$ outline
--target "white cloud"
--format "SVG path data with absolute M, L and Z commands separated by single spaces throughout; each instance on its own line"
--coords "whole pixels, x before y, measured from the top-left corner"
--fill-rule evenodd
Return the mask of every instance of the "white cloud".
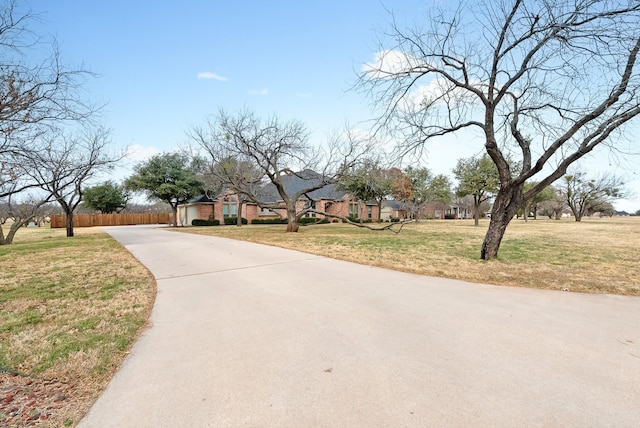
M 361 70 L 371 78 L 376 78 L 389 77 L 401 73 L 406 73 L 412 69 L 425 64 L 417 58 L 406 53 L 396 50 L 383 50 L 375 53 L 375 61 L 372 63 L 364 63 Z
M 267 88 L 263 88 L 263 89 L 255 91 L 248 91 L 249 95 L 261 96 L 265 96 L 269 94 L 269 90 Z
M 161 150 L 156 147 L 150 146 L 143 146 L 135 144 L 127 147 L 125 158 L 130 161 L 137 162 L 145 161 L 155 155 L 161 153 Z
M 201 72 L 197 74 L 197 78 L 200 79 L 212 79 L 220 81 L 224 81 L 228 80 L 227 78 L 219 75 L 215 73 L 207 71 L 203 72 Z

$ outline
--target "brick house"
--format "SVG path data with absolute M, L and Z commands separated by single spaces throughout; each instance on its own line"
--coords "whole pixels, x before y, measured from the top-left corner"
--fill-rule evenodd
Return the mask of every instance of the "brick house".
M 358 201 L 346 192 L 337 190 L 335 183 L 320 188 L 304 195 L 298 200 L 297 210 L 301 211 L 305 208 L 311 208 L 334 215 L 345 217 L 351 216 L 375 222 L 381 219 L 377 203 Z M 240 204 L 237 193 L 229 191 L 224 191 L 214 198 L 199 196 L 178 207 L 178 223 L 183 226 L 190 225 L 194 219 L 218 219 L 222 223 L 225 218 L 237 217 Z M 250 223 L 255 219 L 286 218 L 286 209 L 269 209 L 263 208 L 252 202 L 243 202 L 241 208 L 241 215 Z M 283 183 L 289 194 L 294 194 L 309 185 L 303 179 L 296 175 L 283 176 Z M 269 185 L 264 188 L 260 199 L 267 203 L 284 203 L 273 186 Z M 313 217 L 324 218 L 324 214 L 307 213 L 305 217 Z

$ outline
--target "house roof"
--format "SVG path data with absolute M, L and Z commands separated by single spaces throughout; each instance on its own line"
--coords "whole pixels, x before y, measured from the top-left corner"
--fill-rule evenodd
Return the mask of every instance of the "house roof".
M 312 170 L 308 169 L 297 173 L 290 173 L 281 177 L 282 183 L 287 194 L 293 195 L 305 189 L 316 186 L 322 183 L 324 179 L 322 175 Z M 322 199 L 327 200 L 337 200 L 341 199 L 345 196 L 346 192 L 337 190 L 336 184 L 328 184 L 321 188 L 308 193 L 300 198 L 307 199 L 318 200 Z M 259 196 L 262 201 L 277 201 L 282 199 L 272 182 L 262 188 Z
M 287 195 L 293 195 L 307 188 L 315 187 L 323 182 L 323 176 L 313 170 L 307 169 L 300 172 L 283 175 L 281 179 Z M 309 199 L 316 200 L 342 200 L 346 196 L 348 192 L 339 190 L 337 184 L 332 183 L 303 195 L 299 198 L 303 200 Z M 272 183 L 265 183 L 256 193 L 258 200 L 267 203 L 281 201 L 281 197 Z M 218 201 L 218 199 L 212 199 L 205 195 L 201 195 L 188 201 L 187 204 L 206 203 L 212 203 Z M 367 201 L 366 205 L 377 205 L 377 201 Z
M 210 198 L 206 195 L 201 195 L 188 200 L 186 204 L 205 203 L 212 203 L 216 201 L 216 199 L 212 199 Z
M 399 210 L 399 209 L 403 209 L 403 205 L 400 201 L 394 200 L 384 200 L 383 203 L 386 206 L 392 209 Z

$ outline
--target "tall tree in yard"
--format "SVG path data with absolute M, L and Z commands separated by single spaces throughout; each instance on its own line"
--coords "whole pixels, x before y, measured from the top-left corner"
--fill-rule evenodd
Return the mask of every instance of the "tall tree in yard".
M 618 178 L 612 175 L 605 174 L 596 178 L 590 178 L 584 173 L 581 172 L 565 176 L 559 183 L 558 188 L 565 199 L 566 204 L 570 207 L 574 214 L 575 221 L 580 222 L 585 214 L 595 210 L 616 199 L 624 197 L 625 192 L 623 186 L 623 182 Z
M 129 197 L 128 192 L 121 186 L 112 181 L 108 181 L 95 186 L 89 187 L 84 190 L 84 205 L 89 208 L 94 209 L 106 214 L 117 212 L 125 208 Z
M 40 144 L 30 149 L 25 155 L 20 165 L 20 169 L 25 176 L 29 177 L 42 189 L 51 195 L 51 199 L 56 201 L 66 215 L 66 233 L 68 237 L 74 236 L 73 214 L 83 198 L 83 186 L 99 173 L 107 171 L 123 157 L 110 151 L 109 131 L 102 128 L 92 127 L 71 135 L 63 133 L 47 135 Z
M 27 225 L 38 217 L 44 215 L 44 206 L 48 203 L 48 199 L 26 194 L 20 201 L 15 201 L 19 195 L 9 195 L 4 202 L 0 203 L 0 245 L 5 245 L 12 244 L 15 235 L 22 227 Z M 13 219 L 5 235 L 3 228 L 9 219 Z
M 537 213 L 539 205 L 543 202 L 553 200 L 555 197 L 555 190 L 550 186 L 549 186 L 533 196 L 533 198 L 525 201 L 523 210 L 525 223 L 528 221 L 528 215 L 531 209 L 533 209 L 533 216 L 535 221 L 537 218 Z M 538 183 L 534 181 L 532 182 L 527 182 L 524 188 L 525 192 L 531 188 L 535 187 Z
M 381 212 L 382 204 L 386 197 L 392 194 L 394 189 L 394 171 L 385 168 L 376 160 L 368 160 L 361 165 L 354 169 L 345 173 L 340 180 L 338 184 L 338 189 L 348 192 L 354 196 L 357 200 L 365 202 L 370 201 L 375 201 L 378 206 L 379 212 Z
M 393 167 L 389 169 L 389 176 L 391 180 L 392 184 L 392 189 L 391 196 L 395 199 L 399 201 L 406 201 L 411 199 L 413 191 L 412 181 L 411 178 L 398 168 Z
M 550 219 L 560 220 L 562 216 L 563 211 L 567 208 L 566 200 L 564 196 L 560 190 L 555 186 L 550 187 L 551 191 L 552 197 L 549 199 L 544 200 L 539 203 L 539 207 L 543 210 Z
M 380 116 L 382 126 L 402 136 L 401 153 L 421 150 L 430 140 L 464 131 L 476 132 L 498 172 L 500 187 L 493 204 L 490 223 L 479 255 L 486 260 L 496 258 L 507 226 L 524 203 L 565 175 L 568 167 L 601 146 L 615 148 L 616 141 L 623 141 L 622 128 L 640 113 L 640 76 L 637 69 L 640 46 L 640 1 L 562 0 L 497 0 L 493 2 L 460 2 L 449 11 L 438 10 L 430 11 L 426 28 L 405 29 L 395 22 L 375 61 L 364 66 L 359 85 L 372 96 L 376 105 L 383 106 Z M 524 184 L 531 179 L 538 184 L 525 191 Z M 510 156 L 517 162 L 519 168 L 511 169 Z
M 428 168 L 422 167 L 410 167 L 404 169 L 404 175 L 409 178 L 410 186 L 410 192 L 407 193 L 408 197 L 402 200 L 404 207 L 411 217 L 416 218 L 424 205 L 428 202 L 438 201 L 447 204 L 452 200 L 451 183 L 449 178 L 441 174 L 434 176 Z
M 191 167 L 189 159 L 186 155 L 177 153 L 164 153 L 154 156 L 147 161 L 139 164 L 135 167 L 135 173 L 125 181 L 124 188 L 134 192 L 144 192 L 150 198 L 168 203 L 171 207 L 173 215 L 173 226 L 177 227 L 177 206 L 184 203 L 203 192 L 203 184 Z
M 463 197 L 469 195 L 473 197 L 473 213 L 475 226 L 479 226 L 480 210 L 481 204 L 489 199 L 498 192 L 500 181 L 498 171 L 495 165 L 487 155 L 465 159 L 459 159 L 453 172 L 458 181 L 458 185 L 456 189 L 456 196 Z

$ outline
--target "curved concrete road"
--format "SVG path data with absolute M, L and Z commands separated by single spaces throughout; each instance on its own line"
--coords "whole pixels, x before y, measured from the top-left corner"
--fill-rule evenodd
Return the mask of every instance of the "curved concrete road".
M 104 229 L 127 247 L 157 277 L 158 294 L 151 318 L 152 325 L 137 342 L 122 368 L 79 426 L 92 427 L 432 427 L 449 426 L 534 427 L 640 426 L 640 298 L 605 295 L 591 295 L 472 284 L 458 281 L 419 276 L 353 264 L 273 247 L 144 227 L 115 227 Z

